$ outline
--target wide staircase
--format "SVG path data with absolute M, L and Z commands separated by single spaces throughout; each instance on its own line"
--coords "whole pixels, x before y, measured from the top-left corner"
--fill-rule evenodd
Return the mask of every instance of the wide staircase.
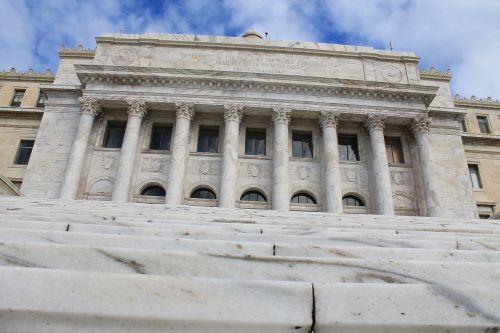
M 289 212 L 158 205 L 88 201 L 67 201 L 0 196 L 0 332 L 73 332 L 339 332 L 343 333 L 476 332 L 489 333 L 500 331 L 500 221 L 484 220 Z

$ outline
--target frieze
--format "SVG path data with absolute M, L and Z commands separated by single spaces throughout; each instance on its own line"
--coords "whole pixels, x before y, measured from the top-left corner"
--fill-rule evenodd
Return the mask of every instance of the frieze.
M 168 162 L 167 158 L 163 157 L 150 156 L 146 156 L 142 158 L 141 169 L 141 171 L 146 172 L 158 173 L 159 172 L 165 172 L 166 174 L 168 167 Z
M 111 60 L 113 64 L 121 66 L 125 66 L 130 65 L 136 61 L 137 57 L 137 49 L 132 47 L 122 47 L 115 50 L 117 51 L 113 50 L 114 54 L 111 56 Z
M 396 67 L 392 65 L 387 65 L 383 67 L 382 72 L 382 77 L 388 82 L 392 82 L 397 83 L 402 81 L 403 77 L 403 73 Z
M 191 166 L 191 172 L 192 174 L 196 174 L 208 176 L 218 176 L 220 173 L 220 162 L 218 161 L 205 161 L 193 160 Z

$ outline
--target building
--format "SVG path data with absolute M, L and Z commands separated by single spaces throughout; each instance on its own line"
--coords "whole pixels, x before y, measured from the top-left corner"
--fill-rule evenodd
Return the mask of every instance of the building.
M 416 54 L 348 45 L 271 41 L 251 30 L 240 37 L 156 34 L 105 34 L 97 38 L 97 49 L 61 48 L 57 74 L 4 72 L 2 82 L 0 191 L 11 195 L 0 197 L 0 332 L 15 332 L 304 332 L 372 333 L 377 332 L 497 332 L 500 325 L 500 230 L 497 220 L 476 220 L 498 212 L 499 102 L 451 97 L 449 72 L 419 69 Z M 36 96 L 43 96 L 45 108 L 35 107 Z M 32 148 L 23 142 L 35 138 Z

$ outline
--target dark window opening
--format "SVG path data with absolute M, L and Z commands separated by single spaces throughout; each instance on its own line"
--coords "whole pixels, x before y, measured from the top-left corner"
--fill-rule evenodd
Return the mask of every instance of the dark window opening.
M 201 188 L 192 192 L 191 197 L 190 195 L 191 198 L 204 199 L 216 199 L 216 197 L 215 193 L 211 190 L 207 188 Z
M 217 153 L 218 149 L 219 129 L 217 128 L 206 128 L 200 127 L 198 135 L 198 146 L 197 151 L 202 152 Z
M 388 163 L 400 164 L 404 163 L 403 153 L 402 148 L 401 141 L 399 137 L 385 137 L 385 142 L 387 155 Z
M 18 149 L 15 159 L 14 164 L 25 165 L 27 165 L 29 161 L 35 141 L 33 140 L 21 140 Z
M 151 136 L 150 149 L 155 150 L 170 150 L 172 130 L 172 127 L 168 125 L 164 125 L 154 124 L 153 127 Z
M 47 99 L 46 95 L 42 93 L 40 93 L 37 103 L 36 107 L 43 108 L 45 105 L 45 103 Z
M 149 186 L 142 190 L 141 195 L 149 196 L 153 196 L 164 197 L 166 193 L 162 186 L 154 185 L 153 186 Z
M 313 149 L 312 134 L 310 133 L 292 132 L 292 157 L 313 158 Z
M 466 120 L 465 119 L 461 119 L 460 121 L 461 127 L 463 132 L 468 132 L 466 124 Z
M 12 98 L 11 106 L 15 107 L 19 107 L 21 104 L 25 94 L 25 90 L 23 89 L 16 89 L 14 93 L 13 100 Z
M 476 164 L 469 164 L 468 166 L 471 184 L 474 189 L 480 189 L 482 188 L 482 184 L 479 172 L 478 165 Z
M 241 196 L 240 200 L 243 201 L 250 201 L 267 202 L 267 200 L 265 196 L 261 193 L 257 191 L 247 191 Z
M 103 147 L 110 148 L 122 148 L 123 139 L 125 134 L 126 124 L 125 122 L 109 121 L 107 125 Z
M 350 196 L 344 196 L 342 200 L 344 206 L 356 206 L 356 207 L 360 206 L 364 206 L 364 204 L 360 199 L 355 196 L 354 196 L 348 195 Z
M 490 130 L 488 122 L 487 116 L 477 116 L 477 120 L 480 132 L 481 133 L 490 133 Z
M 266 156 L 266 133 L 265 129 L 247 129 L 246 133 L 245 144 L 245 155 L 259 155 Z
M 293 196 L 291 200 L 291 203 L 302 204 L 316 204 L 316 200 L 310 195 L 306 193 L 298 193 Z
M 339 152 L 339 156 L 340 160 L 355 161 L 359 161 L 359 155 L 357 137 L 355 136 L 345 136 L 343 135 L 338 137 Z

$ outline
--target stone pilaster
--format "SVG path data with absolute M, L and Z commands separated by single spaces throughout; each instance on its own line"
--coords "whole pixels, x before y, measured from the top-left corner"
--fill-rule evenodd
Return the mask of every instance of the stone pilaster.
M 194 103 L 176 103 L 176 121 L 174 135 L 171 152 L 171 161 L 165 201 L 166 204 L 175 205 L 179 205 L 183 203 L 183 190 L 187 159 L 189 152 L 189 143 L 190 127 L 194 114 Z
M 81 114 L 77 131 L 70 154 L 60 195 L 61 199 L 76 199 L 85 158 L 88 146 L 89 139 L 94 121 L 95 118 L 102 110 L 99 99 L 87 97 L 81 97 L 79 100 L 81 104 Z
M 112 196 L 112 201 L 124 202 L 128 201 L 134 165 L 136 156 L 139 137 L 142 121 L 147 113 L 147 108 L 145 100 L 134 100 L 129 102 L 129 106 L 127 111 L 128 115 L 128 119 L 120 156 L 117 173 L 115 177 L 115 181 Z
M 272 208 L 278 210 L 288 211 L 290 206 L 289 179 L 289 156 L 288 127 L 291 116 L 291 108 L 285 107 L 275 107 L 272 111 L 272 118 L 274 125 L 273 167 L 273 177 Z
M 374 178 L 373 183 L 375 187 L 374 192 L 371 196 L 375 198 L 375 210 L 377 214 L 388 215 L 394 215 L 394 206 L 393 202 L 391 181 L 384 138 L 385 117 L 380 115 L 368 115 L 365 119 L 365 125 L 369 133 L 372 151 L 372 168 L 371 173 Z
M 226 105 L 224 116 L 225 121 L 224 142 L 220 190 L 219 206 L 225 208 L 234 208 L 236 201 L 236 186 L 237 170 L 238 154 L 239 126 L 242 118 L 243 106 L 238 104 L 236 105 Z
M 415 118 L 412 120 L 411 129 L 414 135 L 417 144 L 423 184 L 427 215 L 430 216 L 439 216 L 439 205 L 440 207 L 438 192 L 438 187 L 432 164 L 432 159 L 431 146 L 429 142 L 429 135 L 428 137 L 430 120 L 425 116 Z
M 343 213 L 342 200 L 341 176 L 339 160 L 338 141 L 337 130 L 339 119 L 339 114 L 334 112 L 322 111 L 320 115 L 319 121 L 323 134 L 323 158 L 324 160 L 322 165 L 323 169 L 324 189 L 325 211 L 336 213 Z

